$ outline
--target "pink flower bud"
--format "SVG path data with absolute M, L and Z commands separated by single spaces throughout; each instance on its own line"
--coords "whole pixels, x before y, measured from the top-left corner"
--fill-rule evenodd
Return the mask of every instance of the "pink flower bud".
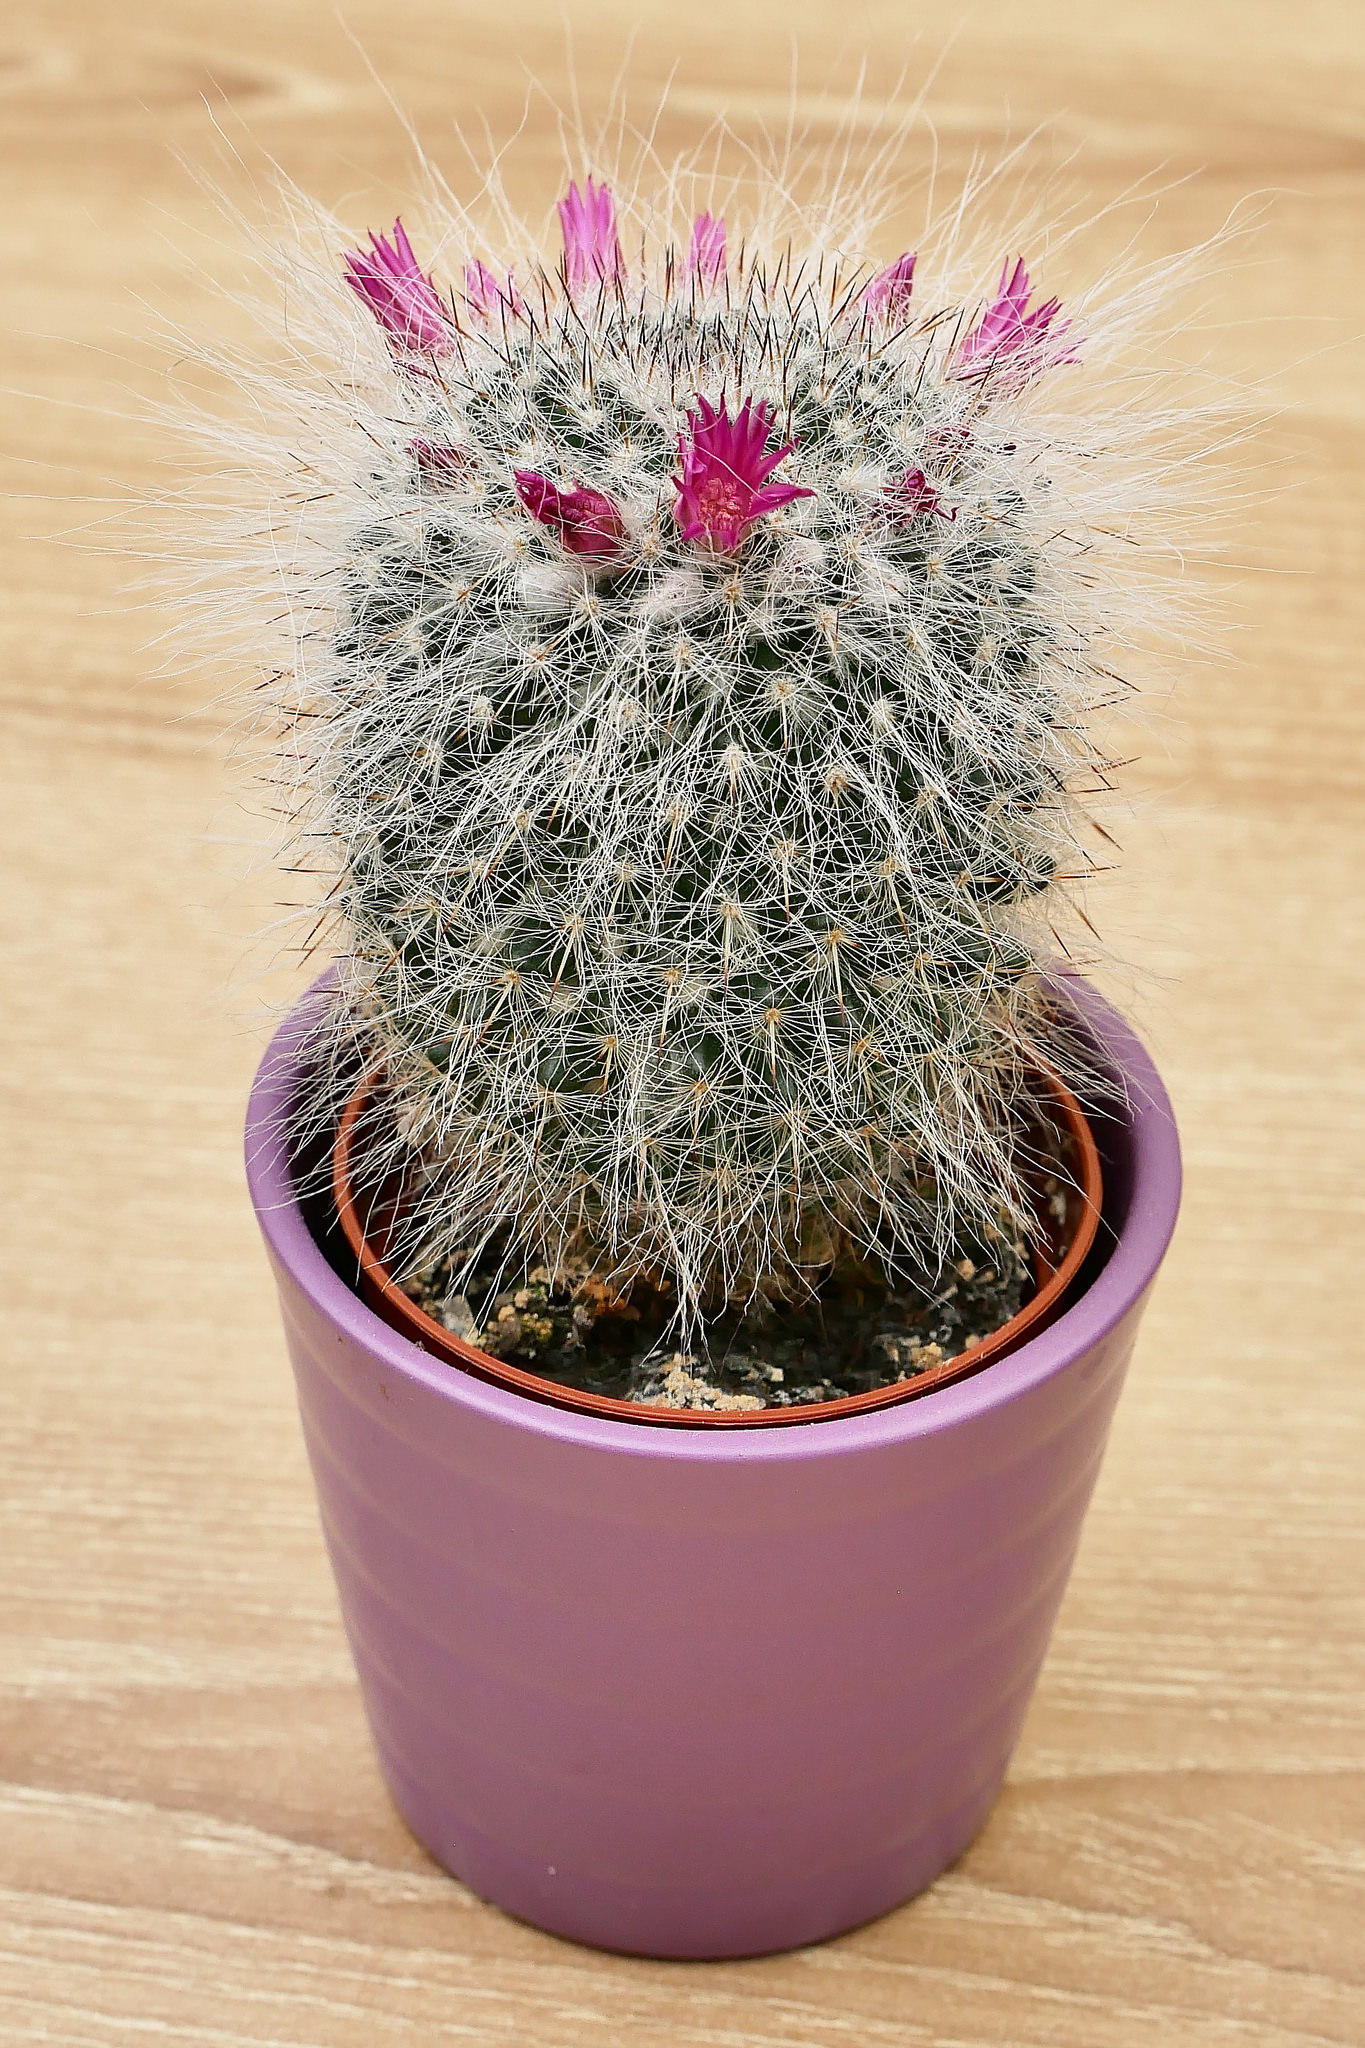
M 451 316 L 428 276 L 421 270 L 400 219 L 395 221 L 392 240 L 370 233 L 371 250 L 347 252 L 344 257 L 346 281 L 366 303 L 394 349 L 406 353 L 445 354 L 452 348 L 455 330 Z
M 409 444 L 409 450 L 421 474 L 435 481 L 464 479 L 468 474 L 471 466 L 469 457 L 463 450 L 449 443 L 435 442 L 425 437 L 417 436 Z
M 922 468 L 912 467 L 898 480 L 887 488 L 884 499 L 888 512 L 896 523 L 904 523 L 918 516 L 932 514 L 948 520 L 957 518 L 956 508 L 950 511 L 943 507 L 936 488 L 929 482 Z
M 929 430 L 925 437 L 924 453 L 934 467 L 950 469 L 958 462 L 971 444 L 972 436 L 969 428 L 963 422 L 941 422 Z
M 618 554 L 626 537 L 626 527 L 619 509 L 605 493 L 580 485 L 565 493 L 536 471 L 516 470 L 514 475 L 518 498 L 533 518 L 551 529 L 568 552 L 585 558 L 600 559 Z
M 1017 387 L 1042 370 L 1079 360 L 1075 343 L 1064 340 L 1072 328 L 1067 320 L 1056 324 L 1061 302 L 1054 297 L 1028 312 L 1031 285 L 1023 259 L 1019 258 L 1012 272 L 1006 259 L 997 293 L 979 323 L 959 344 L 952 368 L 957 377 L 978 377 L 992 372 L 995 381 Z
M 588 286 L 601 282 L 613 282 L 624 274 L 624 263 L 619 243 L 614 197 L 608 185 L 596 185 L 590 175 L 581 194 L 576 183 L 571 183 L 567 196 L 557 203 L 564 242 L 565 275 L 570 292 L 576 294 Z
M 863 302 L 869 312 L 894 316 L 901 314 L 908 305 L 912 294 L 916 257 L 915 252 L 906 252 L 876 275 L 862 293 Z
M 517 289 L 513 273 L 509 270 L 505 284 L 499 284 L 496 273 L 480 260 L 476 259 L 466 265 L 464 273 L 464 297 L 471 314 L 483 322 L 500 316 L 505 312 L 521 318 L 525 312 L 524 303 Z
M 726 230 L 724 220 L 713 216 L 707 211 L 698 215 L 693 225 L 688 264 L 689 275 L 705 289 L 714 289 L 724 281 L 726 269 Z

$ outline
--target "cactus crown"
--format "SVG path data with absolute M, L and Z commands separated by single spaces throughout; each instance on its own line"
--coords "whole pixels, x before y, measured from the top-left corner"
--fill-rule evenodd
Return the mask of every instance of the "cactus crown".
M 1083 342 L 1052 300 L 1035 307 L 1022 261 L 975 303 L 926 291 L 909 252 L 882 268 L 726 245 L 725 223 L 703 213 L 683 244 L 624 259 L 611 190 L 590 180 L 562 203 L 563 259 L 511 277 L 468 250 L 457 285 L 438 291 L 400 229 L 349 257 L 352 414 L 364 432 L 311 575 L 290 722 L 297 808 L 347 932 L 340 1012 L 383 1068 L 399 1144 L 423 1162 L 408 1257 L 474 1257 L 499 1235 L 531 1264 L 590 1247 L 606 1276 L 650 1275 L 673 1292 L 691 1329 L 715 1306 L 819 1272 L 846 1244 L 922 1281 L 959 1247 L 1029 1231 L 1023 1104 L 1057 1043 L 1042 986 L 1061 892 L 1087 869 L 1080 795 L 1105 780 L 1086 718 L 1107 685 L 1095 518 L 1076 494 L 1101 447 L 1042 393 L 1078 378 Z

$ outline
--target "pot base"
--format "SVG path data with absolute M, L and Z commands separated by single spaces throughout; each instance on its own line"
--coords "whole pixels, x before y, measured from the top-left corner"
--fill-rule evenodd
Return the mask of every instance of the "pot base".
M 996 1799 L 1018 1731 L 1013 1728 L 987 1780 L 904 1842 L 888 1846 L 879 1857 L 846 1867 L 808 1872 L 757 1893 L 744 1886 L 685 1889 L 617 1882 L 575 1867 L 571 1861 L 552 1863 L 514 1850 L 467 1827 L 450 1829 L 447 1806 L 381 1753 L 380 1762 L 393 1803 L 415 1839 L 441 1866 L 485 1902 L 542 1931 L 607 1952 L 664 1960 L 693 1961 L 740 1960 L 809 1946 L 867 1925 L 912 1900 L 959 1860 L 984 1827 Z

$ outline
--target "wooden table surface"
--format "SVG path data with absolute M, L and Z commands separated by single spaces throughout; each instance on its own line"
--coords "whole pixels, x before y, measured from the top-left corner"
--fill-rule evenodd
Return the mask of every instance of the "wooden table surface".
M 1183 1226 L 1148 1317 L 1071 1588 L 1006 1792 L 979 1842 L 924 1898 L 824 1948 L 740 1965 L 658 1965 L 586 1953 L 511 1922 L 438 1872 L 395 1819 L 372 1758 L 320 1540 L 271 1288 L 243 1192 L 238 1120 L 262 1030 L 241 934 L 270 920 L 273 883 L 246 877 L 255 827 L 236 806 L 208 681 L 161 672 L 157 614 L 103 520 L 173 478 L 175 454 L 145 416 L 169 374 L 156 317 L 219 331 L 235 317 L 214 292 L 239 255 L 196 175 L 205 170 L 247 203 L 267 155 L 360 226 L 389 219 L 408 186 L 408 148 L 390 92 L 459 184 L 451 120 L 518 120 L 526 62 L 565 91 L 565 18 L 555 0 L 233 0 L 9 0 L 0 29 L 3 557 L 3 989 L 5 1346 L 0 1634 L 0 2038 L 9 2043 L 534 2044 L 534 2048 L 867 2048 L 867 2044 L 1285 2048 L 1365 2041 L 1365 1674 L 1361 1622 L 1365 1394 L 1360 1341 L 1365 1112 L 1360 548 L 1365 544 L 1365 19 L 1356 0 L 977 1 L 956 26 L 918 0 L 814 4 L 568 0 L 583 98 L 599 105 L 636 24 L 631 76 L 647 101 L 679 60 L 670 146 L 725 108 L 743 133 L 786 107 L 791 33 L 800 38 L 802 115 L 828 128 L 864 49 L 874 85 L 938 68 L 928 96 L 945 170 L 1051 122 L 1023 151 L 1032 166 L 1078 151 L 1076 175 L 1104 200 L 1159 164 L 1169 188 L 1145 237 L 1154 251 L 1205 235 L 1248 193 L 1262 198 L 1260 234 L 1218 282 L 1212 360 L 1263 382 L 1276 415 L 1256 445 L 1264 472 L 1234 524 L 1225 654 L 1186 663 L 1133 781 L 1141 802 L 1104 918 L 1184 1121 L 1190 1181 Z M 552 117 L 535 103 L 510 176 L 519 196 L 545 206 L 560 174 Z

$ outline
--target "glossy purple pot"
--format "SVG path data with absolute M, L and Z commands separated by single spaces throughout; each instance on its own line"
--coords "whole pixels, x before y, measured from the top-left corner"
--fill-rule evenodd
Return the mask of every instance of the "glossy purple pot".
M 1106 1165 L 1105 1221 L 1078 1300 L 1044 1332 L 976 1376 L 880 1412 L 777 1429 L 690 1431 L 582 1417 L 493 1387 L 431 1357 L 377 1319 L 333 1268 L 296 1196 L 282 1124 L 300 1085 L 314 1013 L 306 999 L 271 1044 L 252 1093 L 246 1142 L 250 1186 L 276 1274 L 326 1539 L 383 1772 L 406 1824 L 439 1861 L 485 1898 L 549 1931 L 607 1948 L 668 1957 L 736 1957 L 813 1942 L 879 1915 L 919 1891 L 960 1854 L 983 1823 L 1002 1781 L 1049 1640 L 1147 1292 L 1174 1227 L 1181 1180 L 1177 1137 L 1167 1096 L 1140 1042 L 1093 990 L 1069 987 L 1103 1062 L 1124 1081 L 1124 1107 L 1094 1124 Z

